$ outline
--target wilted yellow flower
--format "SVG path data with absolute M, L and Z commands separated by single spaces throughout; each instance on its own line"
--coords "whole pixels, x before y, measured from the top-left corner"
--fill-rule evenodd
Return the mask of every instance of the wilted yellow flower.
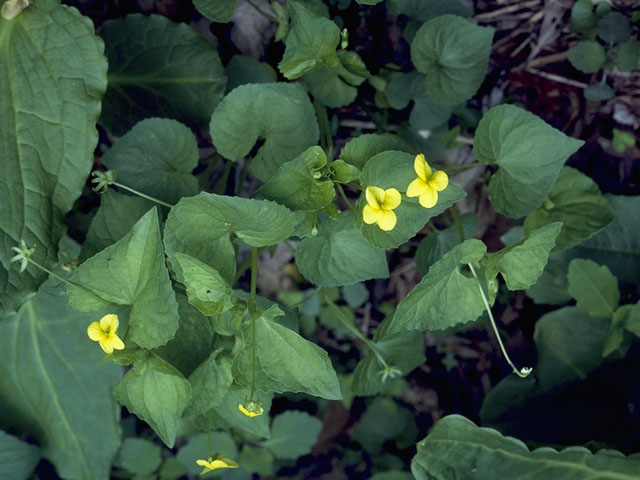
M 395 213 L 392 210 L 398 207 L 401 202 L 401 196 L 398 190 L 394 188 L 390 188 L 385 190 L 379 187 L 372 186 L 368 186 L 365 191 L 365 196 L 367 203 L 364 207 L 362 212 L 364 222 L 368 224 L 378 224 L 379 228 L 385 231 L 391 231 L 396 226 L 397 220 Z
M 239 411 L 248 417 L 253 418 L 264 414 L 264 410 L 260 401 L 245 399 L 246 406 L 241 403 L 238 406 Z
M 224 468 L 238 468 L 238 464 L 229 458 L 226 457 L 222 454 L 217 454 L 213 456 L 209 456 L 207 460 L 199 459 L 196 462 L 197 465 L 204 467 L 200 475 L 202 475 L 211 471 Z
M 87 333 L 90 339 L 98 342 L 103 351 L 108 354 L 112 353 L 114 349 L 121 350 L 125 348 L 123 341 L 116 334 L 119 324 L 118 316 L 115 314 L 107 314 L 101 318 L 99 322 L 95 321 L 90 324 L 87 329 Z
M 437 204 L 438 198 L 438 192 L 443 191 L 447 186 L 449 182 L 447 174 L 443 171 L 432 172 L 432 170 L 428 164 L 423 154 L 420 154 L 415 157 L 414 164 L 414 169 L 418 177 L 409 184 L 406 193 L 407 197 L 419 197 L 419 204 L 425 208 L 432 208 Z

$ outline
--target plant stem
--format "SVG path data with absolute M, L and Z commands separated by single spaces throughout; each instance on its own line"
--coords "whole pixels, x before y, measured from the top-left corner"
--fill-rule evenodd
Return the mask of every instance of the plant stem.
M 262 15 L 269 20 L 275 23 L 279 23 L 278 19 L 273 15 L 265 11 L 264 11 L 256 4 L 251 0 L 246 0 L 246 2 Z
M 209 178 L 215 169 L 215 167 L 220 159 L 222 157 L 216 153 L 215 153 L 208 157 L 209 161 L 207 166 L 199 178 L 199 185 L 202 190 L 204 188 Z
M 220 194 L 224 194 L 226 189 L 226 185 L 228 181 L 232 167 L 234 162 L 230 161 L 227 161 L 224 166 L 224 168 L 221 176 L 216 182 L 213 189 L 216 190 L 219 185 L 222 189 Z
M 472 168 L 485 165 L 476 161 L 471 163 L 459 165 L 454 165 L 442 168 L 442 170 L 449 175 L 454 175 L 462 171 Z
M 166 207 L 171 208 L 174 206 L 170 204 L 151 196 L 145 194 L 139 191 L 125 185 L 121 184 L 117 182 L 113 182 L 112 185 L 119 187 L 141 197 Z
M 388 369 L 388 365 L 382 356 L 378 351 L 374 343 L 363 335 L 350 320 L 345 317 L 343 313 L 335 303 L 325 295 L 321 295 L 322 297 L 332 310 L 340 322 L 351 332 L 365 344 L 374 355 L 380 364 L 384 369 Z
M 465 242 L 466 238 L 462 224 L 457 210 L 455 206 L 450 206 L 449 209 L 450 213 L 451 213 L 457 229 L 461 242 Z
M 252 379 L 250 397 L 250 402 L 253 401 L 256 383 L 257 359 L 257 331 L 255 314 L 251 311 L 252 319 Z M 256 247 L 252 247 L 251 252 L 251 282 L 250 286 L 251 298 L 255 303 L 256 290 L 257 290 L 258 256 L 258 250 Z
M 337 183 L 335 185 L 339 193 L 344 201 L 348 207 L 350 209 L 355 211 L 355 206 L 351 203 L 347 197 L 341 184 Z
M 314 99 L 313 105 L 317 116 L 319 125 L 321 132 L 321 141 L 323 148 L 327 154 L 329 161 L 332 161 L 333 141 L 329 122 L 326 107 L 320 103 L 317 99 Z
M 522 378 L 526 378 L 531 372 L 531 368 L 526 367 L 518 370 L 510 358 L 502 341 L 488 301 L 487 296 L 475 271 L 471 264 L 467 264 L 476 280 L 485 308 L 487 312 L 494 332 L 503 355 L 515 374 Z

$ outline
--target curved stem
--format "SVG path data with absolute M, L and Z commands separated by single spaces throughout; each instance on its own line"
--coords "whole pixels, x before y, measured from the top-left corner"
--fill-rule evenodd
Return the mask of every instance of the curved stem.
M 125 185 L 121 184 L 117 182 L 112 182 L 112 185 L 119 187 L 141 197 L 166 207 L 171 208 L 174 206 L 163 201 L 151 196 L 145 194 L 139 191 Z
M 471 168 L 480 167 L 485 165 L 480 163 L 476 161 L 471 163 L 459 165 L 454 165 L 442 168 L 442 170 L 449 175 L 453 175 Z
M 255 391 L 256 381 L 257 359 L 257 336 L 256 317 L 252 313 L 252 377 L 250 397 L 249 402 L 253 401 Z M 257 286 L 258 254 L 258 250 L 256 247 L 252 247 L 251 254 L 251 280 L 250 289 L 252 300 L 255 301 Z
M 487 312 L 501 351 L 507 362 L 511 367 L 514 373 L 515 373 L 522 378 L 526 378 L 531 373 L 532 369 L 529 367 L 523 367 L 522 369 L 518 370 L 510 358 L 502 341 L 495 322 L 490 305 L 489 304 L 487 296 L 473 267 L 471 264 L 467 264 L 477 282 L 485 308 Z
M 455 206 L 450 206 L 449 210 L 452 215 L 455 224 L 460 238 L 461 242 L 464 242 L 466 240 L 466 236 L 464 232 L 464 229 L 462 224 L 457 210 Z
M 344 201 L 348 207 L 350 209 L 355 211 L 355 207 L 350 201 L 346 195 L 343 188 L 341 184 L 336 183 L 335 186 L 336 186 L 339 193 Z

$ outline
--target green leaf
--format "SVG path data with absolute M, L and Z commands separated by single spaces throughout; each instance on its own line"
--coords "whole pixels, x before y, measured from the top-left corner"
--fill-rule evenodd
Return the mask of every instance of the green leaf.
M 180 418 L 190 399 L 191 393 L 191 387 L 188 381 L 174 368 L 159 357 L 152 354 L 146 358 L 136 362 L 133 369 L 128 372 L 114 391 L 116 397 L 129 411 L 148 423 L 159 436 L 165 445 L 172 449 L 174 444 Z
M 0 411 L 3 425 L 15 427 L 35 437 L 41 446 L 42 455 L 53 463 L 62 478 L 75 478 L 108 479 L 112 460 L 120 444 L 119 409 L 112 394 L 113 389 L 121 376 L 121 370 L 117 365 L 100 363 L 103 353 L 98 346 L 87 338 L 86 326 L 98 317 L 94 314 L 81 313 L 70 307 L 64 297 L 64 288 L 48 281 L 16 314 L 8 316 L 0 322 Z M 28 449 L 24 453 L 25 469 L 29 463 L 36 462 L 37 455 Z M 2 478 L 14 478 L 17 470 Z M 0 471 L 9 464 L 2 462 Z M 17 456 L 10 463 L 19 461 Z
M 28 444 L 11 435 L 0 430 L 0 475 L 4 478 L 16 480 L 26 480 L 30 477 L 40 460 L 41 456 L 40 449 L 34 445 Z
M 218 360 L 218 356 L 223 349 L 219 348 L 213 352 L 206 360 L 197 367 L 189 377 L 189 381 L 192 387 L 192 393 L 191 400 L 184 413 L 186 415 L 198 415 L 207 412 L 212 408 L 220 404 L 223 400 L 233 380 L 231 372 L 231 363 L 224 357 Z
M 165 345 L 153 351 L 180 371 L 184 376 L 188 376 L 204 361 L 209 357 L 213 345 L 214 333 L 210 321 L 188 302 L 186 297 L 181 294 L 175 294 L 178 302 L 179 326 L 173 339 Z
M 329 175 L 335 183 L 340 183 L 347 184 L 359 178 L 361 171 L 354 166 L 347 163 L 343 160 L 339 159 L 334 161 L 329 164 Z
M 250 84 L 237 87 L 224 98 L 211 117 L 210 130 L 213 143 L 221 155 L 232 160 L 242 158 L 248 154 L 259 139 L 264 139 L 264 143 L 259 149 L 252 163 L 253 173 L 263 181 L 271 177 L 283 163 L 293 159 L 309 147 L 317 144 L 319 131 L 314 111 L 307 94 L 302 86 L 298 84 L 272 83 L 274 84 Z
M 613 136 L 611 144 L 612 149 L 618 153 L 623 153 L 629 148 L 633 147 L 637 141 L 637 137 L 631 132 L 624 130 L 620 130 L 613 127 Z
M 430 0 L 426 2 L 423 0 L 388 0 L 388 9 L 395 15 L 404 14 L 417 20 L 424 22 L 441 15 L 448 14 L 457 15 L 463 17 L 470 17 L 474 11 L 466 5 L 458 0 Z
M 607 59 L 604 48 L 598 42 L 587 40 L 582 40 L 576 45 L 569 49 L 567 53 L 567 57 L 571 64 L 577 69 L 585 73 L 596 73 L 603 67 Z
M 363 61 L 357 53 L 340 49 L 337 54 L 339 61 L 337 65 L 328 67 L 323 65 L 319 65 L 304 74 L 303 78 L 311 94 L 323 104 L 331 108 L 337 108 L 345 106 L 353 102 L 357 95 L 357 87 L 370 75 Z
M 489 197 L 497 212 L 512 218 L 517 218 L 526 215 L 543 203 L 544 199 L 551 189 L 563 164 L 584 142 L 567 136 L 547 124 L 538 117 L 517 107 L 508 104 L 491 108 L 481 119 L 477 129 L 474 143 L 473 152 L 480 163 L 497 165 L 501 168 L 491 179 L 489 187 Z
M 237 0 L 193 0 L 193 3 L 197 10 L 203 15 L 214 22 L 221 23 L 227 23 L 231 18 L 237 5 Z
M 383 1 L 384 0 L 356 0 L 357 3 L 367 5 L 375 5 Z
M 337 25 L 332 21 L 315 14 L 300 3 L 289 0 L 288 5 L 291 18 L 291 28 L 286 40 L 286 49 L 282 60 L 278 66 L 279 70 L 287 79 L 292 80 L 300 77 L 317 66 L 333 67 L 339 65 L 336 49 L 340 41 L 340 31 Z
M 562 227 L 562 223 L 556 222 L 539 228 L 533 231 L 521 240 L 499 251 L 486 255 L 487 274 L 491 279 L 500 272 L 509 290 L 523 290 L 534 284 L 542 274 L 549 255 L 555 244 L 556 239 Z
M 299 155 L 295 159 L 281 165 L 273 177 L 255 193 L 266 198 L 277 202 L 293 210 L 319 210 L 331 202 L 335 196 L 334 183 L 325 176 L 327 158 L 323 150 L 319 146 L 310 147 Z
M 557 451 L 549 447 L 540 448 L 530 451 L 525 444 L 516 438 L 503 436 L 497 430 L 477 427 L 473 422 L 459 415 L 449 415 L 438 422 L 427 437 L 417 444 L 418 451 L 411 464 L 412 472 L 417 480 L 443 479 L 455 477 L 460 479 L 493 480 L 499 478 L 538 480 L 567 480 L 575 478 L 590 480 L 613 478 L 622 480 L 635 478 L 640 467 L 640 459 L 628 457 L 610 450 L 604 450 L 594 455 L 586 447 L 570 447 L 562 451 Z
M 605 357 L 617 350 L 622 346 L 625 340 L 625 330 L 634 334 L 640 337 L 640 302 L 630 305 L 624 305 L 617 308 L 613 314 L 612 320 L 607 340 L 604 346 L 602 356 Z
M 460 269 L 461 265 L 479 261 L 486 254 L 486 247 L 480 240 L 470 239 L 455 247 L 443 256 L 441 260 L 430 267 L 429 271 L 407 296 L 400 302 L 388 329 L 388 333 L 410 330 L 442 330 L 463 323 L 471 322 L 480 316 L 484 309 L 484 305 L 477 280 L 463 275 Z
M 274 318 L 283 314 L 276 305 L 264 312 L 256 314 L 243 327 L 244 348 L 234 360 L 233 369 L 234 379 L 244 386 L 252 385 L 253 348 L 251 344 L 255 344 L 257 368 L 255 383 L 257 389 L 276 393 L 291 392 L 301 392 L 327 399 L 342 399 L 338 380 L 327 354 L 324 350 L 287 328 L 275 322 Z M 255 321 L 255 328 L 251 325 Z
M 368 300 L 369 296 L 369 291 L 365 284 L 361 282 L 349 285 L 340 287 L 340 289 L 342 296 L 349 307 L 353 309 L 359 308 L 361 306 Z M 315 298 L 319 298 L 316 295 Z
M 102 42 L 94 36 L 94 26 L 88 18 L 81 16 L 75 8 L 64 6 L 53 0 L 41 0 L 10 21 L 0 17 L 0 83 L 3 87 L 0 93 L 0 139 L 2 163 L 0 174 L 0 287 L 0 317 L 13 312 L 29 297 L 46 278 L 46 274 L 31 266 L 22 274 L 8 261 L 14 254 L 10 249 L 23 240 L 30 246 L 37 246 L 33 259 L 47 266 L 55 263 L 57 246 L 65 231 L 64 217 L 81 193 L 93 162 L 93 153 L 98 137 L 94 126 L 100 111 L 100 100 L 106 88 L 106 63 L 102 53 Z
M 617 51 L 615 61 L 616 67 L 623 72 L 628 72 L 640 68 L 640 41 L 627 41 L 620 44 Z
M 115 462 L 116 465 L 135 475 L 148 475 L 156 471 L 162 462 L 161 453 L 161 447 L 148 440 L 141 438 L 126 438 L 123 442 L 118 456 Z
M 272 83 L 277 81 L 277 74 L 269 64 L 260 62 L 252 57 L 244 55 L 234 55 L 225 68 L 225 73 L 227 77 L 227 93 L 241 85 L 255 83 Z
M 615 43 L 619 43 L 628 40 L 631 34 L 631 27 L 628 17 L 617 11 L 606 13 L 598 22 L 597 28 L 598 36 L 606 42 L 610 44 Z
M 255 392 L 254 397 L 262 402 L 265 414 L 254 418 L 249 418 L 239 411 L 238 406 L 241 403 L 245 403 L 250 394 L 250 390 L 243 388 L 230 388 L 227 392 L 223 400 L 212 410 L 213 414 L 206 414 L 200 417 L 203 429 L 216 428 L 227 429 L 231 428 L 242 431 L 250 435 L 262 438 L 270 438 L 270 432 L 269 425 L 270 419 L 268 413 L 271 408 L 273 394 L 260 391 Z M 213 423 L 210 427 L 209 418 L 213 418 Z
M 362 170 L 369 159 L 380 153 L 391 150 L 402 151 L 407 151 L 408 145 L 404 144 L 399 138 L 386 134 L 385 135 L 373 134 L 363 134 L 351 140 L 345 145 L 340 154 L 340 158 L 345 162 L 354 166 L 360 170 Z
M 442 125 L 448 121 L 452 113 L 453 107 L 450 105 L 443 104 L 433 100 L 426 91 L 414 98 L 414 106 L 410 113 L 409 122 L 416 130 L 432 130 Z
M 354 439 L 362 444 L 365 449 L 374 455 L 379 455 L 383 453 L 383 446 L 387 440 L 398 439 L 408 433 L 415 432 L 415 419 L 412 413 L 406 408 L 399 406 L 392 398 L 376 397 L 371 403 L 361 418 L 355 432 Z M 415 433 L 411 441 L 410 446 L 414 445 L 416 438 Z
M 354 224 L 354 213 L 346 212 L 341 214 L 337 221 L 327 218 L 320 223 L 317 235 L 308 237 L 302 240 L 296 250 L 296 263 L 302 275 L 315 285 L 324 287 L 346 285 L 374 278 L 387 278 L 389 274 L 386 258 L 384 250 L 372 246 L 368 243 Z
M 583 90 L 584 97 L 590 101 L 595 101 L 599 102 L 611 99 L 615 95 L 615 91 L 607 84 L 602 82 L 599 82 L 593 85 L 590 85 Z
M 250 473 L 256 473 L 263 476 L 273 476 L 275 472 L 274 467 L 274 456 L 267 448 L 261 447 L 256 447 L 245 443 L 241 452 L 238 458 L 238 463 L 242 465 L 242 469 Z
M 322 429 L 322 423 L 318 418 L 301 411 L 289 410 L 275 417 L 272 426 L 270 439 L 263 443 L 277 458 L 293 460 L 303 455 L 310 453 L 312 447 L 316 442 Z
M 186 444 L 180 448 L 176 456 L 177 460 L 187 468 L 190 473 L 194 476 L 198 474 L 202 471 L 202 467 L 196 464 L 196 460 L 205 458 L 209 455 L 216 453 L 221 453 L 230 458 L 236 459 L 238 454 L 237 445 L 229 433 L 225 432 L 218 432 L 214 431 L 209 433 L 200 433 L 192 436 Z M 214 478 L 213 473 L 208 476 Z M 213 448 L 213 452 L 208 450 Z
M 188 255 L 178 252 L 175 257 L 183 276 L 189 302 L 197 308 L 203 315 L 209 316 L 230 310 L 235 304 L 235 297 L 231 288 L 218 272 L 204 263 Z
M 422 275 L 428 273 L 430 267 L 439 260 L 446 253 L 457 245 L 462 243 L 457 227 L 454 225 L 441 231 L 435 231 L 426 236 L 420 243 L 416 251 L 415 258 L 416 266 Z M 474 213 L 464 213 L 460 218 L 466 238 L 473 238 L 476 229 L 477 219 Z
M 195 195 L 198 191 L 198 182 L 191 172 L 198 164 L 198 148 L 193 134 L 189 128 L 174 120 L 162 118 L 151 118 L 139 122 L 113 145 L 100 160 L 108 169 L 116 171 L 116 181 L 151 196 L 173 204 L 182 197 Z
M 590 237 L 610 223 L 614 217 L 611 207 L 606 199 L 601 193 L 596 183 L 584 174 L 570 167 L 562 167 L 557 179 L 542 206 L 530 213 L 525 220 L 524 225 L 526 233 L 553 222 L 563 222 L 562 230 L 556 241 L 555 250 L 563 250 L 573 246 Z
M 438 215 L 459 200 L 465 197 L 466 193 L 451 181 L 445 190 L 439 193 L 438 202 L 433 208 L 427 209 L 422 207 L 418 202 L 418 198 L 409 198 L 404 195 L 408 186 L 417 176 L 413 168 L 414 156 L 399 151 L 387 151 L 379 154 L 369 160 L 362 171 L 360 179 L 363 187 L 376 186 L 384 189 L 395 188 L 402 193 L 402 202 L 394 211 L 397 217 L 397 224 L 393 230 L 389 232 L 382 231 L 376 223 L 371 225 L 364 223 L 361 212 L 366 204 L 366 199 L 363 191 L 356 204 L 356 210 L 357 214 L 355 222 L 365 238 L 374 246 L 387 249 L 395 248 L 409 240 L 419 232 L 431 218 Z
M 100 206 L 90 225 L 86 239 L 82 246 L 81 259 L 84 260 L 96 254 L 124 237 L 132 228 L 154 205 L 151 201 L 140 197 L 121 194 L 109 188 L 101 197 Z
M 581 32 L 595 28 L 597 19 L 593 11 L 593 5 L 591 0 L 577 0 L 574 4 L 571 10 L 571 25 L 574 30 Z
M 422 73 L 414 70 L 408 73 L 396 75 L 388 84 L 386 91 L 387 98 L 392 108 L 400 110 L 408 106 L 409 102 L 422 94 L 425 90 L 425 82 L 426 76 Z
M 568 277 L 569 283 L 568 291 L 576 299 L 578 307 L 583 309 L 593 316 L 606 318 L 610 318 L 618 306 L 620 298 L 617 280 L 606 266 L 598 264 L 590 260 L 582 259 L 573 259 L 569 265 Z
M 488 64 L 494 30 L 488 27 L 480 27 L 458 16 L 448 14 L 439 16 L 428 21 L 419 28 L 411 44 L 411 58 L 417 70 L 426 74 L 426 89 L 432 99 L 445 104 L 456 104 L 470 99 L 478 90 L 484 79 Z
M 205 125 L 224 93 L 226 81 L 223 68 L 217 53 L 206 40 L 184 23 L 176 23 L 163 16 L 132 14 L 123 18 L 108 20 L 102 26 L 101 35 L 105 43 L 105 53 L 109 62 L 108 89 L 103 102 L 103 110 L 100 123 L 117 135 L 122 135 L 135 125 L 138 121 L 148 117 L 166 117 L 175 119 L 197 129 Z
M 74 272 L 70 282 L 83 287 L 68 285 L 67 290 L 68 297 L 72 306 L 82 311 L 96 310 L 106 305 L 130 305 L 131 309 L 127 339 L 144 348 L 153 348 L 167 343 L 174 335 L 178 327 L 178 314 L 175 296 L 165 264 L 157 212 L 156 207 L 142 217 L 125 237 L 80 265 Z
M 378 338 L 378 334 L 383 328 L 379 327 L 373 340 L 375 347 L 390 367 L 396 368 L 404 376 L 426 361 L 424 353 L 424 343 L 422 335 L 417 335 L 412 331 L 399 332 L 391 334 L 384 333 Z M 369 355 L 358 363 L 354 371 L 352 388 L 355 395 L 362 396 L 369 396 L 376 395 L 382 391 L 385 386 L 382 375 L 383 369 L 376 357 L 369 352 Z

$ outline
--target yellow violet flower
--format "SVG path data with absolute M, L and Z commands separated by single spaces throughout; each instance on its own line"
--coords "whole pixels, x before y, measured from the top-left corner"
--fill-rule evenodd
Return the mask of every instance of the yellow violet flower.
M 253 418 L 264 414 L 264 410 L 260 401 L 245 399 L 246 406 L 241 403 L 238 406 L 239 411 L 249 418 Z
M 209 456 L 207 460 L 199 459 L 196 462 L 197 465 L 204 467 L 200 475 L 219 469 L 226 468 L 238 468 L 239 465 L 237 463 L 221 454 L 217 454 L 213 456 Z
M 116 334 L 119 324 L 118 316 L 115 314 L 107 314 L 101 318 L 99 322 L 95 321 L 90 324 L 87 329 L 87 333 L 90 339 L 98 342 L 103 351 L 108 354 L 112 353 L 114 349 L 121 350 L 125 348 L 123 341 Z
M 364 222 L 368 224 L 378 224 L 379 228 L 385 231 L 391 231 L 396 226 L 397 218 L 393 210 L 399 206 L 401 202 L 401 196 L 398 190 L 394 188 L 390 188 L 385 190 L 379 187 L 372 186 L 368 186 L 365 191 L 365 196 L 367 203 L 364 207 L 362 212 Z
M 420 154 L 415 157 L 414 164 L 414 169 L 418 177 L 409 184 L 406 193 L 407 197 L 419 197 L 419 204 L 425 208 L 432 208 L 437 204 L 438 198 L 438 192 L 443 191 L 447 186 L 449 182 L 447 174 L 443 171 L 432 172 L 432 170 L 428 164 L 423 154 Z

